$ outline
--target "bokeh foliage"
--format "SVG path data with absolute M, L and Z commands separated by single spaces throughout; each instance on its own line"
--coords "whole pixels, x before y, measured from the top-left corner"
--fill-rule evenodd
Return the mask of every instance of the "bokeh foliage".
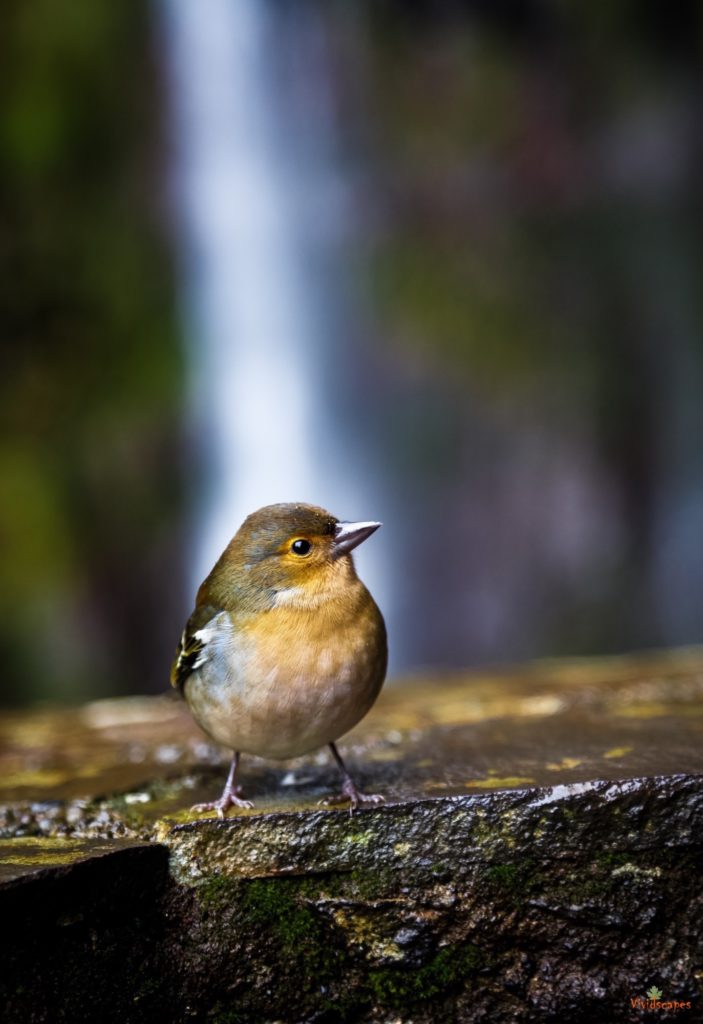
M 4 365 L 0 394 L 4 426 L 0 452 L 0 528 L 3 550 L 0 628 L 6 699 L 133 690 L 154 679 L 156 659 L 165 657 L 163 629 L 151 610 L 160 592 L 168 605 L 181 577 L 174 544 L 182 493 L 177 457 L 183 368 L 175 327 L 172 280 L 163 219 L 159 79 L 152 46 L 148 5 L 139 2 L 8 0 L 3 6 L 0 40 L 0 308 Z
M 614 5 L 534 3 L 400 3 L 365 4 L 366 101 L 369 120 L 357 128 L 371 150 L 378 216 L 369 277 L 381 341 L 407 376 L 407 391 L 392 414 L 395 457 L 420 467 L 433 492 L 421 499 L 443 526 L 426 532 L 412 577 L 420 580 L 409 617 L 421 622 L 425 588 L 450 596 L 442 613 L 443 629 L 415 634 L 427 660 L 440 660 L 464 641 L 478 655 L 617 649 L 700 638 L 696 609 L 703 594 L 703 559 L 691 559 L 690 535 L 703 477 L 691 440 L 703 427 L 695 389 L 703 384 L 703 321 L 699 284 L 703 270 L 699 183 L 703 150 L 699 123 L 701 12 L 696 4 L 630 3 Z M 448 564 L 446 535 L 454 537 L 455 562 Z M 411 485 L 401 496 L 412 507 Z

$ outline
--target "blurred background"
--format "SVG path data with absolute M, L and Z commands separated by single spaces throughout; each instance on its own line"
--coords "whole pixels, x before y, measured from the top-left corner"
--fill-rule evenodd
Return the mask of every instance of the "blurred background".
M 359 552 L 358 563 L 390 622 L 393 675 L 565 654 L 588 654 L 703 641 L 703 404 L 701 7 L 693 2 L 564 3 L 559 0 L 478 0 L 462 3 L 282 0 L 4 0 L 0 38 L 0 376 L 1 697 L 5 704 L 164 690 L 175 645 L 198 584 L 245 514 L 267 501 L 303 500 L 321 504 L 343 519 L 382 519 L 385 527 Z

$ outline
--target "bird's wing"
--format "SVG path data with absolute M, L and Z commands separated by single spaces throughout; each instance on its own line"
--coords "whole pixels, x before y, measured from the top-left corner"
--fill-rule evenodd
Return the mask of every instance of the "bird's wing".
M 192 613 L 182 633 L 173 663 L 171 667 L 170 677 L 171 685 L 182 692 L 186 681 L 191 673 L 202 665 L 208 658 L 208 626 L 223 610 L 211 605 L 200 605 Z

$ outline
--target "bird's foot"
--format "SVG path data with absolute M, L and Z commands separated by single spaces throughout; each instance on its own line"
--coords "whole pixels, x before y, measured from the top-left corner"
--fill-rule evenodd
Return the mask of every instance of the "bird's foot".
M 325 806 L 331 806 L 343 803 L 350 802 L 350 815 L 359 806 L 364 803 L 371 804 L 379 804 L 385 802 L 385 797 L 379 794 L 366 794 L 359 791 L 352 780 L 349 778 L 344 781 L 341 794 L 330 796 L 319 801 L 319 804 Z
M 242 790 L 240 786 L 236 786 L 232 789 L 226 788 L 219 800 L 197 804 L 191 807 L 192 811 L 201 813 L 215 810 L 219 818 L 224 819 L 226 816 L 226 812 L 231 806 L 246 809 L 250 809 L 255 806 L 251 801 L 241 798 L 241 794 Z

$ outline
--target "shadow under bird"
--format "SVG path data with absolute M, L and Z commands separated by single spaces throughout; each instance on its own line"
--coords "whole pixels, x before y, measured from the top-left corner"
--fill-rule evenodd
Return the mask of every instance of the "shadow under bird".
M 384 681 L 387 664 L 387 640 L 383 617 L 368 590 L 357 576 L 351 552 L 382 525 L 376 522 L 341 522 L 320 507 L 287 503 L 262 507 L 246 519 L 198 590 L 196 605 L 183 632 L 171 672 L 171 684 L 182 692 L 197 722 L 212 739 L 234 751 L 227 782 L 219 801 L 195 806 L 195 810 L 216 810 L 221 818 L 230 806 L 251 807 L 235 780 L 241 752 L 277 759 L 295 758 L 327 744 L 343 776 L 342 794 L 322 801 L 327 804 L 349 801 L 352 809 L 364 802 L 381 803 L 383 797 L 358 791 L 337 750 L 335 740 L 349 731 L 371 709 Z

